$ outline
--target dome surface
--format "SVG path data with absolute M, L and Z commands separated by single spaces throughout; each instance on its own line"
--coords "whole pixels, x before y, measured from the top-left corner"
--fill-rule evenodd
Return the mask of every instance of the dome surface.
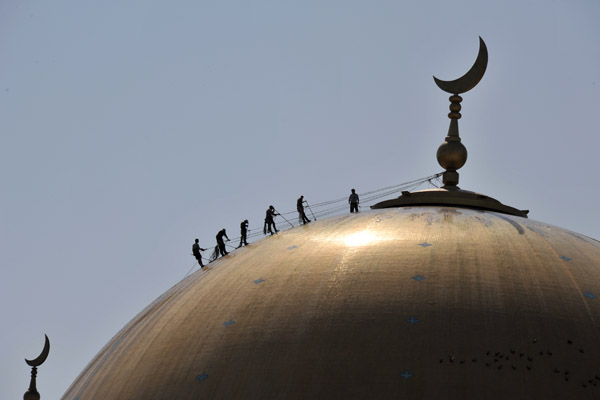
M 119 332 L 88 365 L 64 395 L 64 400 L 119 399 L 261 399 L 280 398 L 303 399 L 369 398 L 442 399 L 600 398 L 600 297 L 600 241 L 530 219 L 494 212 L 442 206 L 418 206 L 373 210 L 315 222 L 263 239 L 216 261 L 177 284 L 152 303 Z

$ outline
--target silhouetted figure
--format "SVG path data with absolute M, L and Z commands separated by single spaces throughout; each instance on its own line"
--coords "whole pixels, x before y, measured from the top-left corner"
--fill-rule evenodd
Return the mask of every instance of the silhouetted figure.
M 356 212 L 358 212 L 359 198 L 358 194 L 356 194 L 355 189 L 351 189 L 351 194 L 348 201 L 350 205 L 350 211 L 351 213 Z
M 297 210 L 299 214 L 299 220 L 301 219 L 303 225 L 311 221 L 306 217 L 304 210 L 304 204 L 303 206 L 304 200 L 303 195 L 302 195 L 298 198 L 297 203 Z
M 224 228 L 216 234 L 217 245 L 218 249 L 222 257 L 223 256 L 229 254 L 226 250 L 225 244 L 223 238 L 224 236 L 229 242 L 229 238 L 226 234 L 226 229 Z
M 204 266 L 202 260 L 201 253 L 199 252 L 206 250 L 199 246 L 199 239 L 195 239 L 195 242 L 192 247 L 192 251 L 193 255 L 197 260 L 201 268 L 205 267 Z
M 242 247 L 242 244 L 247 246 L 248 244 L 246 239 L 247 235 L 248 227 L 249 224 L 247 219 L 246 218 L 240 225 L 241 232 L 240 243 L 238 247 Z
M 272 205 L 270 205 L 268 209 L 266 211 L 265 224 L 264 222 L 263 232 L 266 236 L 267 231 L 272 235 L 274 234 L 273 231 L 274 230 L 276 234 L 278 231 L 276 228 L 275 222 L 274 221 L 274 217 L 279 215 L 281 214 L 277 213 Z

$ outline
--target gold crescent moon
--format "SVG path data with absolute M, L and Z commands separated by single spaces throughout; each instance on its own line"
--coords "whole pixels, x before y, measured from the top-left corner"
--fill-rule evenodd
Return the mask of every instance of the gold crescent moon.
M 479 36 L 480 43 L 479 52 L 475 63 L 467 73 L 458 79 L 451 81 L 443 81 L 433 76 L 435 82 L 439 88 L 446 92 L 456 95 L 467 92 L 477 85 L 482 78 L 486 70 L 488 61 L 488 55 L 487 48 L 482 38 Z
M 45 337 L 45 344 L 41 354 L 36 358 L 37 359 L 31 360 L 25 359 L 26 363 L 30 366 L 35 367 L 39 366 L 45 361 L 48 356 L 50 349 L 50 343 L 48 338 L 46 334 Z

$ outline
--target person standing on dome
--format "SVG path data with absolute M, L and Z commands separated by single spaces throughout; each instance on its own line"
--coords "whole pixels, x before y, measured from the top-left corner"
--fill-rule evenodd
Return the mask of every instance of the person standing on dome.
M 199 252 L 206 250 L 199 246 L 199 239 L 196 238 L 194 243 L 192 247 L 192 253 L 193 255 L 197 260 L 201 268 L 205 267 L 204 266 L 202 260 L 201 253 Z
M 351 190 L 351 194 L 348 201 L 350 205 L 350 212 L 352 213 L 354 212 L 358 212 L 359 198 L 358 193 L 357 195 L 354 188 L 352 189 Z
M 267 231 L 272 235 L 274 234 L 273 231 L 274 230 L 276 234 L 278 231 L 276 228 L 275 222 L 274 221 L 274 217 L 280 215 L 280 214 L 276 212 L 273 205 L 270 205 L 268 209 L 266 211 L 265 224 L 264 222 L 263 232 L 266 236 Z
M 247 235 L 248 227 L 249 224 L 247 219 L 240 224 L 241 234 L 239 247 L 237 248 L 242 247 L 242 243 L 243 244 L 247 246 L 248 244 L 246 239 Z
M 304 206 L 303 204 L 304 202 L 303 195 L 302 195 L 298 198 L 297 203 L 297 210 L 299 214 L 299 220 L 301 219 L 303 225 L 311 221 L 306 217 L 304 210 Z
M 224 236 L 228 241 L 230 240 L 226 234 L 226 229 L 224 228 L 216 234 L 217 245 L 218 249 L 222 257 L 223 256 L 229 254 L 226 250 L 225 245 L 223 238 Z

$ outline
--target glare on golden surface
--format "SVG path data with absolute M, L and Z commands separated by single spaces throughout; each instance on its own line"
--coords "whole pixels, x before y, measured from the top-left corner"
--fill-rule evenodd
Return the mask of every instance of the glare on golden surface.
M 358 232 L 353 233 L 341 238 L 344 244 L 349 247 L 358 247 L 368 245 L 381 240 L 375 232 L 367 230 L 363 230 Z

